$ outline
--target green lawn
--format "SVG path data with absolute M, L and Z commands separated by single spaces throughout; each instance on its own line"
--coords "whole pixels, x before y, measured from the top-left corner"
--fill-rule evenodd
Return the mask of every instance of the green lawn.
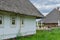
M 52 30 L 48 31 L 44 30 L 37 31 L 36 35 L 25 37 L 20 37 L 16 40 L 60 40 L 60 28 L 59 28 Z

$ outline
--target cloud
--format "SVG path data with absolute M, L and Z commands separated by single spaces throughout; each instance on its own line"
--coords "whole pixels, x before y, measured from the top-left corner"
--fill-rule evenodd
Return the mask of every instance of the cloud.
M 30 0 L 33 4 L 33 6 L 34 4 L 36 8 L 45 15 L 47 14 L 53 9 L 57 7 L 60 7 L 60 0 Z
M 45 16 L 49 13 L 41 13 Z

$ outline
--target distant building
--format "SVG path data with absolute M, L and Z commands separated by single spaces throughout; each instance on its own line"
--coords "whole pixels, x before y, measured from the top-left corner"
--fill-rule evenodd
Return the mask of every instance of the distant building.
M 39 24 L 41 21 L 43 25 L 44 23 L 44 26 L 53 27 L 60 26 L 60 12 L 59 8 L 56 8 L 54 9 L 44 18 L 40 21 L 39 20 Z

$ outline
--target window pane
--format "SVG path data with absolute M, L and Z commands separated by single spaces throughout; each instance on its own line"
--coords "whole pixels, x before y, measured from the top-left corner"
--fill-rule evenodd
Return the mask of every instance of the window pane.
M 2 24 L 2 20 L 0 20 L 0 24 Z
M 12 24 L 14 25 L 15 24 L 15 20 L 12 20 Z
M 0 20 L 2 20 L 2 17 L 0 15 Z
M 22 24 L 24 24 L 23 18 L 22 20 Z
M 0 16 L 0 24 L 2 24 L 2 16 Z
M 15 25 L 15 18 L 13 16 L 12 20 L 12 24 Z

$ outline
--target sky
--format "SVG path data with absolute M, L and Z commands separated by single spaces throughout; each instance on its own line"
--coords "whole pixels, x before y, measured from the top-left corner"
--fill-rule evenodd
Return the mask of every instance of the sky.
M 37 9 L 45 16 L 55 8 L 58 7 L 60 7 L 60 0 L 30 0 Z

